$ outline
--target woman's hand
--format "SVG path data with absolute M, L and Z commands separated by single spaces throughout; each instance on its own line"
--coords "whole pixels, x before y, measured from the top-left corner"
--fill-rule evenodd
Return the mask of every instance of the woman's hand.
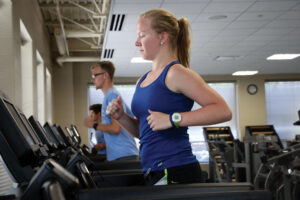
M 164 130 L 172 127 L 172 123 L 171 125 L 169 114 L 164 114 L 166 113 L 151 111 L 149 108 L 148 111 L 150 114 L 147 118 L 148 123 L 150 127 L 153 131 Z
M 107 114 L 112 118 L 116 120 L 119 120 L 124 114 L 124 110 L 121 97 L 119 95 L 118 98 L 111 101 L 108 105 L 106 110 L 106 114 Z

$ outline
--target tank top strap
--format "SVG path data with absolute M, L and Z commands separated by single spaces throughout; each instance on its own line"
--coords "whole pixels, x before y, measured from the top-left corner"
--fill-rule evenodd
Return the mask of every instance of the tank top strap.
M 165 81 L 166 75 L 170 67 L 176 64 L 182 64 L 178 61 L 173 61 L 171 62 L 166 66 L 161 75 L 162 76 L 160 76 L 162 81 L 164 82 Z
M 180 62 L 178 61 L 173 61 L 169 63 L 165 68 L 161 74 L 161 75 L 157 78 L 163 80 L 164 82 L 165 78 L 165 77 L 167 73 L 169 68 L 175 64 L 180 64 Z M 144 80 L 150 71 L 149 71 L 143 75 L 140 79 L 137 85 L 138 86 L 140 87 L 141 82 Z
M 143 75 L 140 79 L 137 85 L 138 86 L 140 86 L 141 82 L 145 79 L 147 75 L 150 71 L 149 71 Z

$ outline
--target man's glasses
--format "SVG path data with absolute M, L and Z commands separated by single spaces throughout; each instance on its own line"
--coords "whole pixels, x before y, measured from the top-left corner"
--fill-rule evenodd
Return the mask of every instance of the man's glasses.
M 100 75 L 104 74 L 106 72 L 102 72 L 100 73 L 92 74 L 92 76 L 91 76 L 93 79 Z

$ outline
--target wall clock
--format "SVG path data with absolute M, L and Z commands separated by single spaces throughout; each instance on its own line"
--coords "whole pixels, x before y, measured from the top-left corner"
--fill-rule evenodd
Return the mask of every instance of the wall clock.
M 254 84 L 249 84 L 247 88 L 247 92 L 251 95 L 253 95 L 257 93 L 258 89 L 256 85 Z

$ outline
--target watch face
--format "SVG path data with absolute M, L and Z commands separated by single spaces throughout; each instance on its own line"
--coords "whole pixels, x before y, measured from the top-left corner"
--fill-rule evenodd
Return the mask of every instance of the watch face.
M 172 116 L 172 120 L 175 122 L 180 122 L 181 120 L 181 115 L 178 113 L 174 113 Z

